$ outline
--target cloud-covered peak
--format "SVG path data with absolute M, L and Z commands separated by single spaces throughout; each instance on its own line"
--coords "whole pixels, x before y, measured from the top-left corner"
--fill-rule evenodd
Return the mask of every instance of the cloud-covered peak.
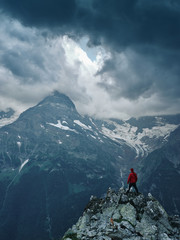
M 70 108 L 73 109 L 75 109 L 75 106 L 69 97 L 64 94 L 61 93 L 55 90 L 56 91 L 54 91 L 48 96 L 44 99 L 37 105 L 41 106 L 40 105 L 50 104 L 54 103 L 60 105 L 65 105 Z
M 13 107 L 12 102 L 17 106 L 27 107 L 35 104 L 54 90 L 62 92 L 71 98 L 82 113 L 103 117 L 120 117 L 175 113 L 179 112 L 180 96 L 179 68 L 180 54 L 180 37 L 179 33 L 180 21 L 180 4 L 178 0 L 157 1 L 133 0 L 44 0 L 33 1 L 3 0 L 0 3 L 1 14 L 0 31 L 0 48 L 1 54 L 0 59 L 1 65 L 0 69 L 1 97 L 0 108 Z M 87 46 L 82 49 L 84 42 L 86 38 Z M 94 55 L 90 58 L 92 49 Z

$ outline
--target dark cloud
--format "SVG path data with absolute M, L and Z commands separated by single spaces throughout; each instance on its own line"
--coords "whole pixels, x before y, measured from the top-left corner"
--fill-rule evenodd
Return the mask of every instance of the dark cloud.
M 30 0 L 17 0 L 13 1 L 11 0 L 5 1 L 7 0 L 2 0 L 0 4 L 0 5 L 5 12 L 9 13 L 13 16 L 11 17 L 17 18 L 23 22 L 24 23 L 30 26 L 34 25 L 35 26 L 44 26 L 61 25 L 71 23 L 74 18 L 74 17 L 76 10 L 76 5 L 75 0 L 67 0 L 69 1 L 63 0 L 42 0 L 38 1 L 34 0 L 28 1 Z
M 74 35 L 88 34 L 90 37 L 90 44 L 99 44 L 104 42 L 117 50 L 121 50 L 124 47 L 137 44 L 154 44 L 160 46 L 171 48 L 180 48 L 180 36 L 179 32 L 180 22 L 180 2 L 177 0 L 156 1 L 156 0 L 149 1 L 143 0 L 89 0 L 85 1 L 79 0 L 33 0 L 29 1 L 21 0 L 1 0 L 0 7 L 8 14 L 21 20 L 25 24 L 32 26 L 38 26 L 49 27 L 49 29 L 53 31 L 60 29 L 65 33 L 74 33 Z
M 102 81 L 99 85 L 105 89 L 110 93 L 113 98 L 117 99 L 123 97 L 133 100 L 140 98 L 138 97 L 148 98 L 152 95 L 157 94 L 162 97 L 168 101 L 171 99 L 178 99 L 180 91 L 180 78 L 179 80 L 180 72 L 179 64 L 180 60 L 180 55 L 178 52 L 153 48 L 146 47 L 146 50 L 142 51 L 132 50 L 134 49 L 127 49 L 121 53 L 113 53 L 110 59 L 106 60 L 103 67 L 97 74 L 102 76 Z M 109 81 L 109 79 L 113 79 L 113 82 Z

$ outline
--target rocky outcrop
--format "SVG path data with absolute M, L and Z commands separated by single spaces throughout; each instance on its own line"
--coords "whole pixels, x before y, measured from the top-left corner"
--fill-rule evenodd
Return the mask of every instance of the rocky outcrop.
M 109 188 L 106 197 L 103 199 L 99 199 L 95 197 L 91 197 L 90 201 L 86 207 L 82 217 L 80 217 L 78 221 L 72 228 L 67 231 L 62 239 L 65 240 L 126 240 L 176 240 L 180 239 L 180 220 L 178 216 L 169 217 L 165 210 L 155 198 L 149 193 L 147 197 L 142 194 L 131 193 L 127 194 L 125 190 L 121 188 L 117 193 Z

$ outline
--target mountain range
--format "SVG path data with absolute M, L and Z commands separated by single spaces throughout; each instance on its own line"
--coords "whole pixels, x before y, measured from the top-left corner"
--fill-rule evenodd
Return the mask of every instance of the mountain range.
M 17 119 L 13 110 L 7 112 L 0 112 L 0 214 L 0 238 L 4 240 L 12 239 L 17 240 L 42 240 L 56 239 L 64 234 L 68 227 L 77 221 L 91 195 L 103 196 L 109 186 L 116 189 L 121 186 L 125 187 L 130 168 L 134 167 L 138 174 L 138 188 L 145 193 L 151 192 L 163 205 L 169 214 L 180 214 L 180 193 L 178 189 L 178 183 L 180 179 L 180 150 L 179 146 L 180 130 L 180 114 L 168 116 L 161 116 L 134 118 L 127 120 L 112 119 L 100 120 L 79 114 L 73 102 L 65 95 L 56 91 L 35 106 L 25 111 Z

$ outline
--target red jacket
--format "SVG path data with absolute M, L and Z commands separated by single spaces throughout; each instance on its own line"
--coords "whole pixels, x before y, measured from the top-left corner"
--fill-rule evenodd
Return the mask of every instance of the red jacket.
M 127 183 L 136 183 L 137 181 L 137 174 L 135 172 L 131 172 L 129 175 Z

